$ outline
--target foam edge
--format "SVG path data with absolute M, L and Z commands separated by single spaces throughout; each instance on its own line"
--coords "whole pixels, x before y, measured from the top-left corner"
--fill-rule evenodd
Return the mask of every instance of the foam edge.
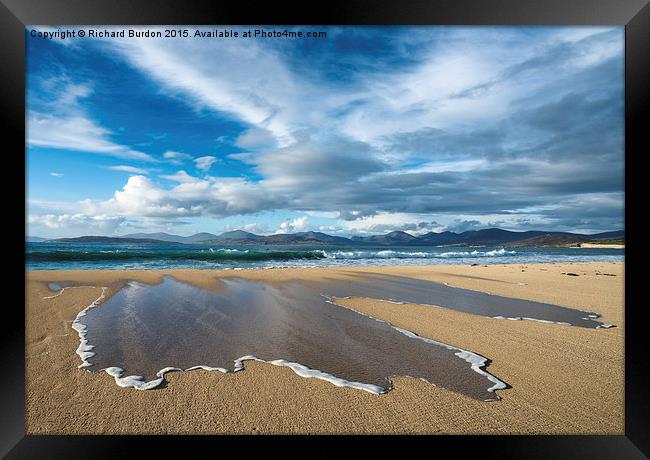
M 546 324 L 554 324 L 568 326 L 572 326 L 572 324 L 567 322 L 557 322 L 549 320 L 545 320 L 536 318 L 526 317 L 513 317 L 493 316 L 492 319 L 504 320 L 519 321 L 525 320 L 534 321 Z
M 87 311 L 99 305 L 104 298 L 108 287 L 102 287 L 102 291 L 99 297 L 89 305 L 79 312 L 76 316 L 71 325 L 71 327 L 79 334 L 80 344 L 75 352 L 80 356 L 82 362 L 77 368 L 85 368 L 93 365 L 86 360 L 96 354 L 91 350 L 95 347 L 89 343 L 86 337 L 87 333 L 87 326 L 80 322 L 80 318 L 86 315 Z M 83 286 L 86 287 L 91 287 L 95 288 L 97 286 Z M 61 292 L 67 288 L 62 288 Z
M 232 371 L 224 368 L 202 365 L 198 365 L 185 369 L 173 367 L 167 367 L 161 370 L 156 374 L 157 378 L 150 381 L 145 381 L 143 376 L 133 375 L 123 377 L 124 369 L 117 367 L 109 367 L 102 370 L 114 378 L 116 384 L 121 387 L 142 390 L 148 390 L 156 388 L 165 381 L 164 377 L 166 373 L 171 372 L 190 371 L 199 369 L 212 372 L 217 371 L 224 373 L 232 373 L 240 371 L 244 369 L 244 361 L 252 360 L 279 366 L 289 367 L 295 373 L 301 377 L 308 378 L 315 378 L 326 381 L 338 387 L 347 387 L 366 391 L 375 394 L 382 394 L 388 391 L 381 387 L 376 385 L 350 381 L 345 380 L 319 370 L 312 369 L 299 363 L 289 361 L 282 359 L 269 361 L 263 360 L 252 355 L 247 355 L 234 360 L 235 365 Z

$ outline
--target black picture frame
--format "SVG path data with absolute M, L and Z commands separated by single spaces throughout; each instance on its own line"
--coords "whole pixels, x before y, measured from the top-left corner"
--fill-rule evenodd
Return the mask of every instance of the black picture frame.
M 222 3 L 211 0 L 180 1 L 114 0 L 0 0 L 0 42 L 2 73 L 0 80 L 4 141 L 5 178 L 17 178 L 17 184 L 5 186 L 11 210 L 4 222 L 13 230 L 8 246 L 16 248 L 16 254 L 5 266 L 9 276 L 9 301 L 2 302 L 7 323 L 0 337 L 2 372 L 0 399 L 0 454 L 9 458 L 81 458 L 127 456 L 135 446 L 145 447 L 148 458 L 161 449 L 168 449 L 170 440 L 183 449 L 195 449 L 200 441 L 215 444 L 213 437 L 25 436 L 24 311 L 19 306 L 25 292 L 18 289 L 25 276 L 24 254 L 17 242 L 24 237 L 25 209 L 11 190 L 25 183 L 25 26 L 40 24 L 56 25 L 91 24 L 111 25 L 124 24 L 319 24 L 546 25 L 625 25 L 625 219 L 626 223 L 625 318 L 625 436 L 464 436 L 420 437 L 418 441 L 435 444 L 426 447 L 432 455 L 438 451 L 440 443 L 457 451 L 470 449 L 482 456 L 498 455 L 502 458 L 647 458 L 650 454 L 650 381 L 645 370 L 649 354 L 643 310 L 646 306 L 633 295 L 644 285 L 641 272 L 643 252 L 639 235 L 643 211 L 635 208 L 635 198 L 643 189 L 641 160 L 648 151 L 647 128 L 641 121 L 648 118 L 650 67 L 650 7 L 647 0 L 556 0 L 540 2 L 529 0 L 381 0 L 339 0 L 316 4 L 245 1 Z M 372 440 L 374 446 L 383 449 L 395 445 L 395 436 Z M 236 440 L 238 446 L 246 450 L 246 441 Z

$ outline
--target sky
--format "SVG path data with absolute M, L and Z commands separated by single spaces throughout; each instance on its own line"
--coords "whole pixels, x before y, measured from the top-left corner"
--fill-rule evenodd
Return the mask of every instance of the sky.
M 415 235 L 433 231 L 462 231 L 496 227 L 517 231 L 540 230 L 591 233 L 624 229 L 624 28 L 577 27 L 317 27 L 327 38 L 243 38 L 242 33 L 256 27 L 237 27 L 240 38 L 194 38 L 195 26 L 188 26 L 188 38 L 87 38 L 46 39 L 31 36 L 30 30 L 63 30 L 36 26 L 26 32 L 26 180 L 27 234 L 49 238 L 162 231 L 181 235 L 242 229 L 260 234 L 320 231 L 341 236 L 379 234 L 401 229 Z M 288 27 L 291 32 L 315 28 Z

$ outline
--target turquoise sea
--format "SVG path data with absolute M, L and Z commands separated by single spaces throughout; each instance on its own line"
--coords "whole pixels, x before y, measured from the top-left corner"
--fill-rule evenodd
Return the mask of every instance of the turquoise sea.
M 452 246 L 436 247 L 382 247 L 356 246 L 254 245 L 156 244 L 42 243 L 26 243 L 26 268 L 38 270 L 121 269 L 165 269 L 172 268 L 227 269 L 371 265 L 429 265 L 452 264 L 462 265 L 481 264 L 589 262 L 601 262 L 624 261 L 624 249 L 552 248 L 512 248 L 500 246 L 465 247 Z

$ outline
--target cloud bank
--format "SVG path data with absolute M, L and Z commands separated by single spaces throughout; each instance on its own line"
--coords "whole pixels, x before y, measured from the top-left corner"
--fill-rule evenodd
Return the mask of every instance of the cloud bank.
M 241 132 L 229 142 L 235 152 L 194 155 L 170 149 L 154 155 L 111 140 L 112 131 L 93 120 L 85 104 L 93 86 L 66 81 L 53 86 L 60 105 L 42 104 L 28 116 L 28 146 L 98 153 L 132 161 L 139 166 L 115 165 L 111 169 L 135 174 L 105 199 L 80 199 L 75 204 L 79 214 L 42 215 L 31 222 L 51 229 L 60 221 L 97 226 L 98 216 L 134 221 L 145 219 L 220 219 L 274 212 L 290 213 L 280 223 L 248 222 L 249 227 L 294 231 L 326 228 L 333 232 L 380 232 L 401 229 L 416 233 L 434 230 L 475 228 L 495 223 L 511 229 L 604 230 L 623 227 L 623 29 L 571 28 L 522 29 L 514 28 L 398 28 L 387 34 L 378 29 L 354 30 L 359 48 L 346 41 L 346 29 L 331 28 L 329 41 L 319 44 L 230 40 L 109 40 L 99 43 L 82 42 L 107 60 L 122 63 L 153 84 L 161 97 L 179 100 L 198 116 L 207 113 L 242 124 Z M 147 173 L 146 164 L 155 160 L 171 167 L 155 177 Z M 242 175 L 222 175 L 222 165 L 241 168 Z

